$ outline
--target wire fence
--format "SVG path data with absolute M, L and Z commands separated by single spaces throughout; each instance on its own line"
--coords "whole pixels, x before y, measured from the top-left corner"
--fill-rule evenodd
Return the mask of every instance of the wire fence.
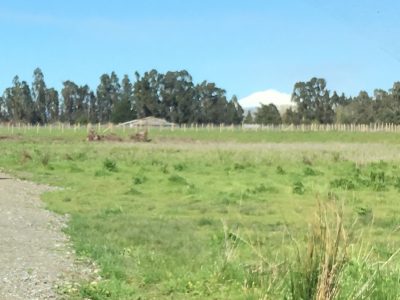
M 286 124 L 275 125 L 269 124 L 242 124 L 238 125 L 216 124 L 190 124 L 172 125 L 166 126 L 162 125 L 158 126 L 142 125 L 118 125 L 110 123 L 104 124 L 83 124 L 55 123 L 51 124 L 37 125 L 18 123 L 1 123 L 0 128 L 1 132 L 10 134 L 17 133 L 28 132 L 32 133 L 55 132 L 61 133 L 68 132 L 86 132 L 95 131 L 102 134 L 107 133 L 133 131 L 133 132 L 148 131 L 195 131 L 218 131 L 222 132 L 229 131 L 246 131 L 250 132 L 255 131 L 294 132 L 373 132 L 400 133 L 400 125 L 391 123 L 357 124 L 300 124 L 302 125 Z

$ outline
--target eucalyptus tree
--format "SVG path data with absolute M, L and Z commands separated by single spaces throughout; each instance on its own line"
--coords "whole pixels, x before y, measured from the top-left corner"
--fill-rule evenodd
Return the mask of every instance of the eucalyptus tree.
M 149 116 L 161 117 L 165 117 L 165 113 L 163 113 L 162 101 L 161 97 L 161 93 L 164 75 L 159 73 L 154 69 L 145 73 L 141 76 L 138 72 L 135 72 L 136 80 L 134 84 L 134 102 L 138 117 L 141 118 Z
M 35 109 L 36 121 L 40 123 L 47 123 L 48 119 L 48 115 L 47 107 L 48 107 L 46 99 L 46 85 L 44 80 L 44 76 L 40 68 L 36 68 L 33 73 L 32 93 L 33 99 L 35 105 Z
M 137 118 L 136 107 L 134 101 L 134 97 L 133 86 L 130 80 L 128 75 L 124 75 L 124 77 L 121 82 L 120 95 L 119 100 L 114 106 L 112 114 L 112 118 L 111 118 L 114 123 L 119 123 L 131 120 Z
M 61 92 L 61 93 L 63 100 L 63 121 L 69 122 L 70 124 L 75 123 L 76 103 L 78 102 L 79 94 L 78 89 L 79 89 L 78 85 L 71 81 L 67 80 L 67 81 L 63 82 L 63 88 Z

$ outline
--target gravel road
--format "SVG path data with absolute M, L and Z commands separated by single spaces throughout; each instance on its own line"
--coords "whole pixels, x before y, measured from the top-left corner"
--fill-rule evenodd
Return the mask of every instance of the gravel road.
M 38 196 L 51 188 L 28 182 L 10 178 L 10 176 L 0 173 L 0 299 L 4 300 L 25 299 L 62 299 L 66 298 L 57 293 L 57 287 L 78 277 L 82 274 L 89 271 L 76 264 L 73 252 L 69 246 L 68 237 L 61 231 L 65 224 L 65 219 L 44 209 Z

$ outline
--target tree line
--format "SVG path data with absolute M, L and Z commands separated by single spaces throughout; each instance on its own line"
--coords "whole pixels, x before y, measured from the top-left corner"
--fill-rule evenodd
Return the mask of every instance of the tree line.
M 293 105 L 281 113 L 274 104 L 260 105 L 254 115 L 248 112 L 246 116 L 235 95 L 228 100 L 225 90 L 210 82 L 194 83 L 191 75 L 185 70 L 160 73 L 156 70 L 147 71 L 142 75 L 135 71 L 133 82 L 127 74 L 120 80 L 115 72 L 101 75 L 98 87 L 94 91 L 87 85 L 79 85 L 70 80 L 64 81 L 60 92 L 46 85 L 43 73 L 39 67 L 33 71 L 33 81 L 31 85 L 15 76 L 10 87 L 6 89 L 0 99 L 0 122 L 40 124 L 56 122 L 81 123 L 104 123 L 111 122 L 118 123 L 150 116 L 159 117 L 178 124 L 200 123 L 229 124 L 253 123 L 262 124 L 330 124 L 334 123 L 355 124 L 387 123 L 400 124 L 400 82 L 395 82 L 390 90 L 375 89 L 373 96 L 362 90 L 356 97 L 351 97 L 328 90 L 326 80 L 322 78 L 313 78 L 305 82 L 297 82 L 294 86 L 292 96 Z
M 335 123 L 346 124 L 364 124 L 385 123 L 400 124 L 400 82 L 395 82 L 392 88 L 387 91 L 380 89 L 376 89 L 371 97 L 366 91 L 362 91 L 355 97 L 347 97 L 343 93 L 339 95 L 336 91 L 331 92 L 327 88 L 326 80 L 322 78 L 313 78 L 306 82 L 297 82 L 294 86 L 291 99 L 294 105 L 280 114 L 277 108 L 274 104 L 262 105 L 258 108 L 254 115 L 248 113 L 243 121 L 246 123 L 269 124 L 279 124 L 283 123 L 288 124 L 331 124 Z
M 46 85 L 43 73 L 39 67 L 33 71 L 33 81 L 31 85 L 15 76 L 12 82 L 12 86 L 6 89 L 0 99 L 0 121 L 5 122 L 40 124 L 56 122 L 81 123 L 104 123 L 111 122 L 118 123 L 150 116 L 159 117 L 178 124 L 190 123 L 241 124 L 244 112 L 235 95 L 228 101 L 226 91 L 212 82 L 204 81 L 198 84 L 194 83 L 191 76 L 186 70 L 162 73 L 152 70 L 141 75 L 136 71 L 134 83 L 127 74 L 120 80 L 115 72 L 101 75 L 99 84 L 94 92 L 88 85 L 79 85 L 69 80 L 63 82 L 63 86 L 60 92 Z

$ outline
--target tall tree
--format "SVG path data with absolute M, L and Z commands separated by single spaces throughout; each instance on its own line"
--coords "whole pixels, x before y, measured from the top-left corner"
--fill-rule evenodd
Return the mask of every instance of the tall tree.
M 83 85 L 85 86 L 79 86 L 77 90 L 78 97 L 77 97 L 74 109 L 74 118 L 76 122 L 83 123 L 88 123 L 89 121 L 89 107 L 90 103 L 91 91 L 88 85 Z
M 228 103 L 225 94 L 225 90 L 217 87 L 215 83 L 211 83 L 204 80 L 201 84 L 196 86 L 196 91 L 197 91 L 201 107 L 201 121 L 204 123 L 212 123 L 217 124 L 224 123 L 226 119 L 227 111 L 227 105 Z
M 107 74 L 103 74 L 100 78 L 100 83 L 97 88 L 97 92 L 98 110 L 99 114 L 98 117 L 99 121 L 103 123 L 111 120 L 112 113 L 115 105 L 119 102 L 120 92 L 120 87 L 117 75 L 112 71 L 111 76 Z
M 282 120 L 279 112 L 277 108 L 273 103 L 266 105 L 265 104 L 261 104 L 261 106 L 257 108 L 257 110 L 255 114 L 255 122 L 258 124 L 270 124 L 277 125 L 282 123 Z
M 74 82 L 68 80 L 68 81 L 63 82 L 63 88 L 61 92 L 63 100 L 63 121 L 69 122 L 71 124 L 75 123 L 75 118 L 76 104 L 79 98 L 78 87 Z
M 44 76 L 40 68 L 36 68 L 34 71 L 33 76 L 34 79 L 32 85 L 32 94 L 35 105 L 35 112 L 37 120 L 36 121 L 42 124 L 47 122 L 48 117 L 48 113 L 47 108 L 48 106 L 46 102 L 46 85 L 44 80 Z
M 301 124 L 302 120 L 302 118 L 300 114 L 294 109 L 291 107 L 284 112 L 282 119 L 283 123 L 288 124 L 292 124 L 296 125 Z
M 112 114 L 112 122 L 117 123 L 125 122 L 137 118 L 136 108 L 134 104 L 133 86 L 129 79 L 128 75 L 124 75 L 124 77 L 122 80 L 121 85 L 120 100 L 115 105 Z
M 53 88 L 50 88 L 46 90 L 46 110 L 48 114 L 48 122 L 55 122 L 59 120 L 59 98 L 58 91 Z
M 5 97 L 1 97 L 0 95 L 0 121 L 6 121 L 8 118 L 7 114 L 7 110 L 4 98 Z
M 95 123 L 99 122 L 99 107 L 98 103 L 97 98 L 93 91 L 90 91 L 89 98 L 88 114 L 88 118 L 90 123 Z
M 374 104 L 375 104 L 367 92 L 361 91 L 358 96 L 348 102 L 348 104 L 339 107 L 336 112 L 336 118 L 337 122 L 341 123 L 352 124 L 352 123 L 357 124 L 369 124 L 375 122 L 375 118 L 376 112 L 374 112 Z
M 237 98 L 235 94 L 227 105 L 227 114 L 224 123 L 229 124 L 241 124 L 243 120 L 244 116 L 244 111 L 240 104 L 239 103 Z
M 136 82 L 134 84 L 134 101 L 138 117 L 141 118 L 149 116 L 160 117 L 165 117 L 161 101 L 161 95 L 163 76 L 154 69 L 149 72 L 145 72 L 142 77 L 137 71 L 135 74 L 136 78 Z
M 13 85 L 11 88 L 7 88 L 4 94 L 4 103 L 6 107 L 8 114 L 9 119 L 15 122 L 31 122 L 33 118 L 32 117 L 33 106 L 31 93 L 30 89 L 28 85 L 25 81 L 20 82 L 19 77 L 15 76 L 13 80 Z
M 329 92 L 326 88 L 326 81 L 323 79 L 314 77 L 310 81 L 306 82 L 297 82 L 294 87 L 292 95 L 292 101 L 297 104 L 297 113 L 301 116 L 302 122 L 309 123 L 313 122 L 324 123 L 332 123 L 334 119 L 334 114 L 333 105 L 329 96 Z
M 164 77 L 163 75 L 160 95 L 162 100 L 163 114 L 169 121 L 175 122 L 180 124 L 185 123 L 190 123 L 195 121 L 193 110 L 194 110 L 195 92 L 191 75 L 185 70 L 174 72 L 167 72 Z
M 243 122 L 246 124 L 253 124 L 254 122 L 253 117 L 250 111 L 248 111 L 246 115 L 246 117 L 245 117 Z

